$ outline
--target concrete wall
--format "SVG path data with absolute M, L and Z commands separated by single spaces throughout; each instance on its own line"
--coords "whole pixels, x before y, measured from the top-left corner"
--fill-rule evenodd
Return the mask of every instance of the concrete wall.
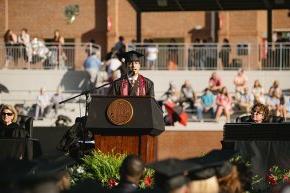
M 27 91 L 34 92 L 39 90 L 39 88 L 44 87 L 49 91 L 55 91 L 59 85 L 62 87 L 64 91 L 81 91 L 86 88 L 88 80 L 88 74 L 83 71 L 40 70 L 39 70 L 0 70 L 0 83 L 6 86 L 11 91 Z M 183 84 L 184 80 L 190 80 L 194 89 L 198 92 L 201 92 L 208 84 L 208 79 L 213 71 L 143 71 L 142 74 L 147 77 L 153 80 L 155 87 L 156 96 L 159 96 L 168 89 L 169 83 L 171 80 L 178 88 Z M 290 89 L 290 71 L 250 71 L 245 73 L 249 80 L 249 86 L 252 87 L 254 80 L 259 79 L 266 92 L 268 90 L 274 80 L 279 80 L 282 89 Z M 222 80 L 223 84 L 228 87 L 230 92 L 234 92 L 234 86 L 233 81 L 236 71 L 217 71 Z

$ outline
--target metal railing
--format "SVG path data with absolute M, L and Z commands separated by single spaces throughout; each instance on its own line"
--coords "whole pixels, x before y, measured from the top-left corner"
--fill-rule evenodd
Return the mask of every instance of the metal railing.
M 45 43 L 42 41 L 31 41 L 31 43 L 27 46 L 16 44 L 0 44 L 0 68 L 11 69 L 74 69 L 76 63 L 83 63 L 87 56 L 92 53 L 95 52 L 100 59 L 101 57 L 101 48 L 99 45 L 88 43 L 66 43 L 61 45 L 53 43 Z
M 141 62 L 143 70 L 155 69 L 156 70 L 234 70 L 239 68 L 243 68 L 247 70 L 290 70 L 290 43 L 277 43 L 265 44 L 265 45 L 249 43 L 233 44 L 212 43 L 194 44 L 183 44 L 179 43 L 175 44 L 156 43 L 136 44 L 128 44 L 128 50 L 135 50 L 144 54 L 144 57 Z

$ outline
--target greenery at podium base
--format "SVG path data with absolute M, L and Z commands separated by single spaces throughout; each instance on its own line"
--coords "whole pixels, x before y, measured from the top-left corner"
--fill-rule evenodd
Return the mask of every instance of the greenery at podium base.
M 70 169 L 72 184 L 76 184 L 81 181 L 87 179 L 93 179 L 101 183 L 105 187 L 109 188 L 113 188 L 114 186 L 118 185 L 120 178 L 119 171 L 120 165 L 121 167 L 122 162 L 126 156 L 126 154 L 121 154 L 112 152 L 110 153 L 104 153 L 99 150 L 97 151 L 94 150 L 90 155 L 87 155 L 82 158 L 82 162 Z M 145 188 L 151 188 L 153 182 L 154 170 L 145 167 L 145 172 L 140 182 L 139 186 L 144 189 Z

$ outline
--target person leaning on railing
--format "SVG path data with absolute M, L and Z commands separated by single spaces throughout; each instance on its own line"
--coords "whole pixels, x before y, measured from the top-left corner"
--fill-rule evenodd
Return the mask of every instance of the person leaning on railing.
M 0 137 L 5 138 L 23 138 L 28 136 L 28 134 L 25 129 L 23 129 L 16 123 L 17 119 L 17 113 L 14 107 L 10 105 L 3 105 L 0 111 L 1 116 L 0 127 Z

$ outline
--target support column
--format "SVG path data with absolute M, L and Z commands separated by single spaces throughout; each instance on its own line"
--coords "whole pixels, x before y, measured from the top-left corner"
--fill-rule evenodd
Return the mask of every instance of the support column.
M 136 39 L 137 43 L 140 43 L 142 40 L 142 35 L 141 31 L 142 23 L 142 17 L 141 12 L 142 11 L 136 10 Z
M 272 42 L 272 9 L 268 9 L 267 12 L 267 40 L 268 42 Z

